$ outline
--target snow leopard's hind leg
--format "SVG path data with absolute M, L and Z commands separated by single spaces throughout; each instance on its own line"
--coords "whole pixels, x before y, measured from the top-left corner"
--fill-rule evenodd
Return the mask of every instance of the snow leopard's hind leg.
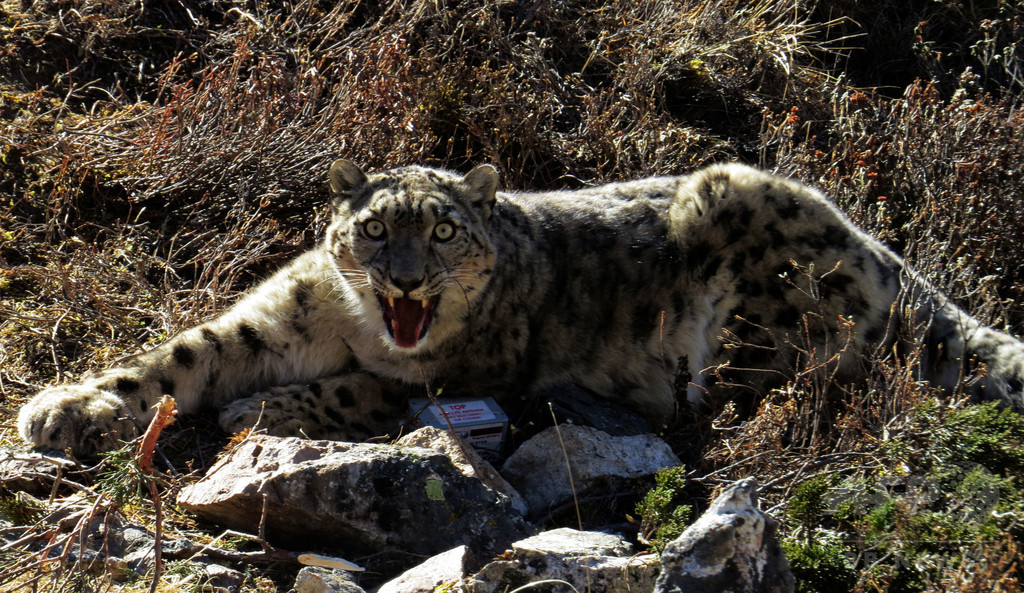
M 247 428 L 263 430 L 274 436 L 301 436 L 310 438 L 357 442 L 389 434 L 393 436 L 406 412 L 407 392 L 401 388 L 382 381 L 371 375 L 363 373 L 349 373 L 321 379 L 313 383 L 281 386 L 230 402 L 221 410 L 219 421 L 222 428 L 229 433 L 236 433 Z

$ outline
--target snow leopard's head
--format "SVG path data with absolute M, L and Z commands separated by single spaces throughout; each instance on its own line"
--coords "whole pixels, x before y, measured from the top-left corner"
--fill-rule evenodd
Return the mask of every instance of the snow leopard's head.
M 480 165 L 464 176 L 441 170 L 411 166 L 368 175 L 352 162 L 343 159 L 335 161 L 330 168 L 330 186 L 334 199 L 333 218 L 325 239 L 346 298 L 357 302 L 356 309 L 367 325 L 390 347 L 407 353 L 428 349 L 461 328 L 467 310 L 485 287 L 493 271 L 495 249 L 488 233 L 498 182 L 497 172 L 489 165 Z

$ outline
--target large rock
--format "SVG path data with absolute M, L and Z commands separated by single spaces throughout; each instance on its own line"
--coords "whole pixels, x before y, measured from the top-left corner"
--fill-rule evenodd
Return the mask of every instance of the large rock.
M 582 532 L 566 528 L 546 532 L 513 544 L 511 552 L 488 564 L 475 575 L 466 581 L 465 589 L 471 593 L 497 593 L 512 590 L 532 582 L 543 580 L 558 580 L 569 584 L 553 584 L 542 590 L 557 593 L 576 591 L 595 593 L 631 593 L 651 591 L 658 573 L 658 557 L 652 554 L 633 556 L 630 544 L 618 536 L 596 532 Z
M 788 563 L 775 536 L 777 525 L 776 520 L 758 510 L 757 481 L 751 477 L 731 485 L 717 497 L 708 510 L 678 538 L 667 545 L 661 557 L 662 571 L 655 586 L 654 593 L 721 593 L 725 591 L 736 593 L 791 593 L 794 589 L 794 580 Z
M 458 436 L 449 431 L 431 426 L 427 426 L 414 431 L 397 440 L 395 444 L 401 446 L 417 446 L 437 451 L 446 455 L 465 475 L 479 479 L 493 490 L 508 497 L 514 508 L 524 515 L 528 511 L 525 502 L 518 492 L 471 446 Z
M 566 457 L 572 467 L 574 483 L 578 494 L 597 484 L 606 484 L 610 478 L 638 478 L 654 474 L 661 468 L 680 464 L 680 460 L 666 443 L 653 434 L 626 436 L 612 436 L 594 428 L 566 424 L 546 429 L 523 444 L 503 465 L 501 472 L 526 500 L 529 514 L 538 514 L 572 498 L 572 491 L 566 467 Z
M 294 548 L 307 549 L 319 545 L 332 545 L 343 553 L 367 554 L 386 549 L 397 549 L 414 554 L 434 554 L 463 544 L 483 558 L 500 551 L 529 531 L 525 523 L 506 498 L 483 484 L 480 480 L 465 475 L 442 453 L 417 447 L 323 441 L 257 436 L 245 440 L 212 468 L 206 477 L 181 491 L 177 501 L 183 508 L 222 524 L 253 533 L 257 531 L 266 497 L 265 527 L 268 538 Z

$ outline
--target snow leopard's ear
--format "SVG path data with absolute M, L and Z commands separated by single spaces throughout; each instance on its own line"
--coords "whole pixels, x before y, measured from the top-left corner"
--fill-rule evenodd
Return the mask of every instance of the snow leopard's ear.
M 338 159 L 332 163 L 329 173 L 329 183 L 331 192 L 334 197 L 351 196 L 366 184 L 367 180 L 366 176 L 358 166 L 349 160 L 343 159 Z
M 499 182 L 498 172 L 492 165 L 484 164 L 476 167 L 463 178 L 461 184 L 464 192 L 474 206 L 482 209 L 485 219 L 489 217 L 496 199 L 496 193 Z

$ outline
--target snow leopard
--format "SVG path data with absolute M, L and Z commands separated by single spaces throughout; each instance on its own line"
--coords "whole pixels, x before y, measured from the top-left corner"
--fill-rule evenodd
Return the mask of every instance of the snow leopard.
M 737 392 L 765 393 L 800 364 L 797 356 L 843 349 L 835 376 L 850 381 L 865 372 L 862 354 L 896 345 L 909 325 L 918 328 L 921 378 L 947 390 L 962 385 L 977 399 L 995 400 L 1020 411 L 1024 406 L 1024 344 L 984 325 L 952 303 L 883 244 L 860 230 L 819 192 L 803 184 L 739 164 L 716 164 L 682 176 L 663 176 L 561 191 L 501 192 L 496 168 L 482 164 L 464 175 L 435 168 L 409 166 L 368 174 L 350 160 L 338 159 L 329 169 L 331 219 L 320 243 L 254 288 L 224 313 L 116 366 L 69 384 L 45 388 L 21 408 L 19 433 L 31 444 L 89 455 L 115 446 L 144 426 L 160 396 L 171 395 L 185 414 L 214 406 L 228 432 L 258 426 L 272 434 L 350 440 L 383 433 L 404 411 L 408 396 L 429 394 L 493 396 L 500 402 L 519 403 L 551 386 L 571 385 L 636 411 L 657 431 L 679 417 L 681 408 Z

